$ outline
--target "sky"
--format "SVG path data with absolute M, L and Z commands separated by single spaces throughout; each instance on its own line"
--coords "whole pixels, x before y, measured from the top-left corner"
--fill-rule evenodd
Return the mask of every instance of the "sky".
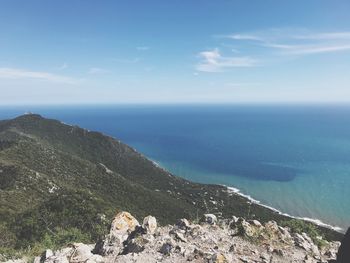
M 58 1 L 36 0 L 27 1 L 17 0 L 0 0 L 0 105 L 23 104 L 111 104 L 224 103 L 350 103 L 350 0 L 295 0 L 291 1 L 271 0 L 171 0 L 123 0 L 64 0 Z

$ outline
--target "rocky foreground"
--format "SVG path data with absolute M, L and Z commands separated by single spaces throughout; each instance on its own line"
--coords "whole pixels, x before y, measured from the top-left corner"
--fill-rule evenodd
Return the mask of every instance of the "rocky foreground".
M 141 225 L 129 212 L 120 212 L 115 217 L 111 225 L 109 234 L 95 244 L 74 243 L 63 249 L 56 251 L 46 250 L 41 257 L 36 257 L 33 262 L 57 263 L 61 262 L 68 263 L 86 262 L 90 263 L 101 262 L 138 262 L 142 263 L 153 262 L 206 262 L 211 263 L 238 262 L 242 263 L 259 262 L 263 263 L 284 262 L 332 262 L 336 257 L 340 242 L 322 242 L 322 247 L 317 247 L 306 233 L 292 233 L 289 229 L 278 226 L 273 220 L 263 224 L 256 220 L 248 221 L 242 218 L 233 217 L 232 219 L 218 220 L 214 214 L 205 214 L 199 223 L 190 222 L 186 219 L 181 219 L 174 225 L 158 227 L 156 218 L 152 216 L 145 217 Z

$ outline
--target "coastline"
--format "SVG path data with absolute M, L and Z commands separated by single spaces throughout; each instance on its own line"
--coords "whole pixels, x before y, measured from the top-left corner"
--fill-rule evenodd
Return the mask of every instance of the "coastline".
M 268 209 L 283 216 L 293 219 L 297 219 L 306 221 L 317 225 L 318 226 L 322 227 L 338 232 L 338 233 L 345 234 L 346 230 L 338 226 L 334 226 L 323 222 L 319 219 L 304 217 L 300 217 L 291 215 L 287 213 L 283 213 L 283 212 L 271 206 L 261 203 L 261 201 L 255 199 L 249 195 L 247 194 L 242 193 L 241 190 L 235 187 L 229 186 L 222 184 L 218 184 L 221 186 L 226 188 L 229 193 L 238 195 L 245 198 L 252 203 Z M 163 169 L 165 171 L 170 174 L 168 170 L 163 167 L 160 163 L 148 157 L 145 157 L 149 160 L 156 166 L 159 168 Z
M 294 216 L 287 213 L 284 213 L 277 209 L 268 205 L 262 204 L 260 201 L 253 198 L 249 195 L 242 193 L 239 188 L 231 187 L 226 185 L 222 185 L 222 186 L 227 188 L 228 192 L 234 194 L 241 196 L 247 199 L 251 202 L 257 205 L 261 206 L 279 214 L 288 217 L 292 219 L 298 219 L 313 223 L 317 225 L 318 226 L 327 228 L 340 233 L 344 234 L 346 230 L 340 227 L 331 225 L 323 222 L 321 220 L 312 218 Z

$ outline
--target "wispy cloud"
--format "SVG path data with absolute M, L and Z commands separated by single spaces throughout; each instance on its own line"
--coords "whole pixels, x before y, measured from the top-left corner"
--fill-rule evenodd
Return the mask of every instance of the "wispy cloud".
M 105 69 L 96 67 L 93 67 L 89 69 L 88 72 L 90 74 L 99 74 L 108 73 L 109 71 Z
M 246 34 L 234 34 L 225 36 L 223 37 L 236 41 L 245 42 L 245 44 L 249 46 L 249 42 L 254 42 L 254 44 L 263 47 L 283 51 L 279 54 L 290 55 L 306 55 L 345 51 L 350 50 L 350 32 L 346 31 L 340 32 L 305 32 L 305 30 L 287 30 L 283 31 L 281 28 L 280 30 L 269 30 Z
M 235 34 L 231 35 L 225 36 L 231 39 L 238 40 L 249 40 L 258 41 L 262 41 L 264 40 L 260 37 L 255 35 L 237 34 Z
M 136 47 L 137 50 L 142 51 L 146 51 L 150 49 L 150 47 L 146 46 L 140 46 Z
M 326 53 L 333 52 L 350 50 L 350 44 L 346 45 L 336 45 L 332 44 L 326 45 L 290 45 L 270 44 L 265 44 L 264 46 L 282 50 L 284 54 L 297 55 L 305 55 L 309 54 Z
M 10 68 L 2 67 L 4 68 L 0 68 L 0 78 L 7 79 L 36 79 L 45 81 L 61 83 L 70 84 L 77 84 L 80 80 L 65 76 L 53 74 L 48 72 L 33 71 L 23 70 L 25 69 Z
M 350 32 L 344 31 L 346 32 L 335 32 L 317 33 L 312 34 L 298 35 L 294 36 L 294 38 L 299 39 L 319 40 L 350 40 Z
M 209 72 L 220 72 L 226 69 L 241 67 L 252 67 L 257 65 L 258 61 L 250 57 L 226 57 L 221 55 L 218 49 L 211 50 L 200 52 L 198 56 L 202 59 L 196 66 L 196 71 Z

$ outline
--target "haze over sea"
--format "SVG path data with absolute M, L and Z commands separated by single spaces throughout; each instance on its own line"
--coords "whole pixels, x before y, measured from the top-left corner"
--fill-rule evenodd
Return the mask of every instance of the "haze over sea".
M 294 216 L 318 219 L 325 223 L 345 229 L 350 225 L 350 106 L 334 105 L 312 106 L 296 105 L 284 106 L 228 105 L 224 106 L 208 105 L 138 106 L 52 106 L 0 107 L 0 119 L 12 118 L 29 111 L 41 114 L 46 117 L 55 118 L 69 124 L 75 124 L 91 130 L 96 130 L 115 137 L 132 146 L 176 175 L 198 182 L 222 184 L 240 189 L 242 193 L 249 195 L 262 203 Z

